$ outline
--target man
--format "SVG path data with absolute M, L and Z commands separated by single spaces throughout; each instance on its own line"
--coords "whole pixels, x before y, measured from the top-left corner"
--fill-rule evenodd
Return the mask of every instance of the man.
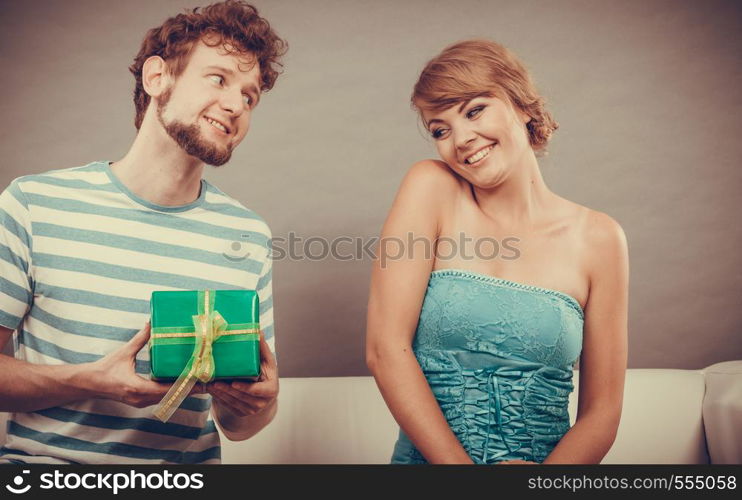
M 219 436 L 208 409 L 227 438 L 244 441 L 272 421 L 277 409 L 278 377 L 272 350 L 274 343 L 269 228 L 259 216 L 202 179 L 204 164 L 223 165 L 247 133 L 252 111 L 276 80 L 286 45 L 250 4 L 229 0 L 168 19 L 162 26 L 149 31 L 130 70 L 134 73 L 137 136 L 127 155 L 118 162 L 95 162 L 86 166 L 18 178 L 0 195 L 0 349 L 13 336 L 16 357 L 0 355 L 0 411 L 11 411 L 6 445 L 0 450 L 0 462 L 27 463 L 219 463 Z M 192 290 L 196 289 L 256 289 L 260 298 L 261 342 L 261 378 L 255 383 L 217 381 L 197 387 L 165 424 L 151 414 L 171 385 L 149 380 L 149 297 L 153 290 Z M 248 249 L 243 259 L 226 258 L 225 251 L 237 241 Z

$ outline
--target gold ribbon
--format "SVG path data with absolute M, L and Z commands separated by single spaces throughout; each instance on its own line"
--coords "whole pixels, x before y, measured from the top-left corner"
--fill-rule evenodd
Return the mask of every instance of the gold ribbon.
M 212 343 L 225 333 L 227 323 L 219 313 L 213 309 L 214 301 L 214 291 L 206 289 L 203 293 L 203 301 L 199 301 L 199 310 L 200 314 L 192 316 L 195 329 L 195 341 L 193 353 L 177 380 L 160 402 L 154 412 L 155 417 L 166 423 L 174 412 L 188 395 L 197 381 L 207 383 L 213 379 L 215 366 L 212 350 Z M 158 337 L 169 337 L 190 336 L 194 334 L 175 333 L 171 334 L 158 334 Z M 245 330 L 233 330 L 228 334 L 247 333 L 252 333 Z
M 180 333 L 168 333 L 152 334 L 150 340 L 156 339 L 167 338 L 191 338 L 196 337 L 196 334 L 192 332 L 184 332 Z M 250 328 L 248 329 L 230 330 L 222 332 L 219 336 L 226 336 L 242 334 L 258 334 L 261 330 L 258 328 Z M 220 314 L 217 311 L 216 314 Z

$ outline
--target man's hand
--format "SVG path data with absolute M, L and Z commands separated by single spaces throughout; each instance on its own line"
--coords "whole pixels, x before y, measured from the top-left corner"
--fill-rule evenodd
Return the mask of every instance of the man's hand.
M 536 462 L 528 461 L 517 459 L 513 460 L 510 460 L 499 462 L 495 465 L 540 465 Z
M 259 414 L 275 404 L 279 390 L 278 375 L 276 361 L 261 331 L 260 336 L 261 373 L 256 382 L 236 381 L 229 383 L 221 381 L 212 382 L 206 385 L 206 390 L 220 406 L 236 416 L 241 417 Z
M 142 408 L 159 403 L 173 384 L 152 381 L 137 374 L 135 370 L 135 361 L 137 353 L 147 344 L 150 336 L 150 323 L 148 322 L 128 343 L 100 359 L 90 364 L 91 380 L 95 396 L 119 401 L 138 408 Z M 204 390 L 197 385 L 190 393 L 200 393 Z

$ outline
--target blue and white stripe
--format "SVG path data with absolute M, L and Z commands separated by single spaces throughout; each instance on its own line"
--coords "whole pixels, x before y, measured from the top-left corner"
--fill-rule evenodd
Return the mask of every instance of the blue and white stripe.
M 38 364 L 75 364 L 93 361 L 122 346 L 146 323 L 149 313 L 149 297 L 153 290 L 257 289 L 260 300 L 260 321 L 269 344 L 274 350 L 270 237 L 270 229 L 259 216 L 203 180 L 200 199 L 184 207 L 158 207 L 135 196 L 112 174 L 107 162 L 98 162 L 82 167 L 17 178 L 0 196 L 0 325 L 14 330 L 15 358 Z M 151 408 L 138 409 L 115 401 L 94 399 L 26 413 L 12 413 L 8 425 L 8 438 L 0 459 L 33 463 L 219 463 L 220 457 L 219 438 L 213 420 L 209 419 L 210 399 L 206 394 L 188 397 L 167 424 L 153 417 Z M 146 348 L 137 355 L 136 371 L 144 376 L 149 372 L 149 356 Z

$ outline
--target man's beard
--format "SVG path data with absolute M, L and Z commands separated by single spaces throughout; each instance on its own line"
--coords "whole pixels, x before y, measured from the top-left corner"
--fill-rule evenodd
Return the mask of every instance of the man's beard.
M 219 148 L 206 140 L 202 136 L 199 126 L 196 124 L 187 125 L 179 121 L 165 122 L 162 115 L 170 99 L 171 92 L 168 88 L 158 101 L 157 110 L 157 116 L 158 120 L 169 135 L 188 155 L 195 157 L 207 164 L 214 166 L 220 166 L 228 162 L 231 157 L 233 148 L 231 145 L 223 149 Z

